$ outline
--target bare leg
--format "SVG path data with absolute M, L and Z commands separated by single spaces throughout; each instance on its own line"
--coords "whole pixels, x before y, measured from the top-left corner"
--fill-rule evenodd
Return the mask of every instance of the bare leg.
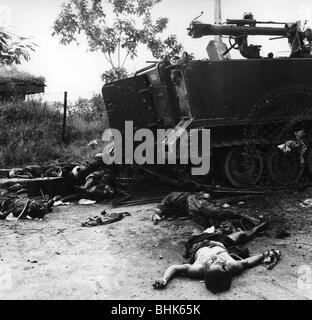
M 268 222 L 264 222 L 255 227 L 250 230 L 246 231 L 237 232 L 230 235 L 228 236 L 233 240 L 238 244 L 243 243 L 245 243 L 252 239 L 255 235 L 257 231 L 258 231 L 264 227 L 268 224 Z
M 237 210 L 231 210 L 222 208 L 210 202 L 206 201 L 201 204 L 198 213 L 204 216 L 209 219 L 223 221 L 227 219 L 241 219 L 243 218 L 250 222 L 254 225 L 258 225 L 260 222 L 259 220 L 249 216 L 238 213 Z

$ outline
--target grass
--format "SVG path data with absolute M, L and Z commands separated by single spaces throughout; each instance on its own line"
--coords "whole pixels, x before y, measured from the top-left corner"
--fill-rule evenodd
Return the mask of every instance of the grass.
M 87 109 L 87 117 L 79 108 L 79 114 L 70 110 L 67 122 L 66 143 L 61 141 L 62 133 L 62 115 L 60 111 L 59 105 L 44 103 L 36 101 L 29 101 L 27 102 L 16 102 L 0 104 L 0 168 L 8 168 L 33 164 L 42 164 L 67 161 L 82 162 L 91 159 L 98 150 L 94 150 L 87 145 L 90 141 L 96 139 L 100 140 L 104 129 L 104 115 L 97 113 L 90 117 L 91 111 Z

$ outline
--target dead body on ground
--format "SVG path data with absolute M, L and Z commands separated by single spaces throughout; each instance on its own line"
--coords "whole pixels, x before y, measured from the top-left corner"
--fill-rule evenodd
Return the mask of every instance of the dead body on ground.
M 190 238 L 186 244 L 186 252 L 185 257 L 190 259 L 190 264 L 173 265 L 168 268 L 161 279 L 157 280 L 154 284 L 155 289 L 164 289 L 172 279 L 178 276 L 183 276 L 196 279 L 205 279 L 205 284 L 207 289 L 214 293 L 224 292 L 230 289 L 233 276 L 237 276 L 245 270 L 253 267 L 263 262 L 267 263 L 270 269 L 274 267 L 282 253 L 273 249 L 269 250 L 257 255 L 249 257 L 249 251 L 242 248 L 238 245 L 245 243 L 255 236 L 256 233 L 267 224 L 263 223 L 248 231 L 242 231 L 231 234 L 227 236 L 222 234 L 215 233 L 211 234 L 205 233 Z
M 43 200 L 36 200 L 11 196 L 5 193 L 0 194 L 0 220 L 7 219 L 10 214 L 15 218 L 26 218 L 28 217 L 32 219 L 41 219 L 48 213 L 52 211 L 53 201 Z
M 170 217 L 188 216 L 195 220 L 204 222 L 209 226 L 215 225 L 215 223 L 225 221 L 226 219 L 239 220 L 239 221 L 243 219 L 254 225 L 259 223 L 259 220 L 239 213 L 235 210 L 227 208 L 223 208 L 222 206 L 216 204 L 210 193 L 204 192 L 198 192 L 194 193 L 186 192 L 172 192 L 164 198 L 160 204 L 155 209 L 152 218 L 155 224 L 164 219 Z
M 267 223 L 261 221 L 257 218 L 244 214 L 239 209 L 228 206 L 222 206 L 212 194 L 205 191 L 192 192 L 186 191 L 176 191 L 169 193 L 153 210 L 152 219 L 155 225 L 165 219 L 188 218 L 208 229 L 203 234 L 192 236 L 186 243 L 186 251 L 185 258 L 189 259 L 189 264 L 173 265 L 168 268 L 161 279 L 154 282 L 154 289 L 164 289 L 172 279 L 178 276 L 182 276 L 204 280 L 207 289 L 214 293 L 223 292 L 230 288 L 233 277 L 239 275 L 245 270 L 262 263 L 266 264 L 268 269 L 273 268 L 279 260 L 281 255 L 280 251 L 272 249 L 253 256 L 249 256 L 249 250 L 240 246 L 251 239 L 265 227 Z M 70 187 L 65 194 L 54 197 L 47 200 L 33 200 L 26 197 L 23 185 L 15 184 L 9 186 L 7 191 L 0 198 L 0 219 L 6 219 L 10 213 L 16 219 L 29 217 L 33 219 L 41 219 L 51 211 L 52 206 L 58 203 L 63 204 L 83 199 L 88 199 L 100 202 L 111 200 L 119 193 L 115 186 L 114 181 L 116 177 L 113 169 L 106 166 L 100 157 L 95 157 L 91 162 L 81 165 L 50 166 L 42 169 L 38 166 L 30 166 L 24 169 L 11 170 L 8 176 L 24 179 L 32 179 L 38 176 L 60 177 L 66 181 Z M 82 227 L 93 227 L 102 226 L 117 222 L 130 215 L 129 212 L 107 212 L 103 210 L 100 215 L 90 218 L 81 224 Z M 286 142 L 283 152 L 289 152 L 293 149 L 301 149 L 302 158 L 306 151 L 305 144 L 301 140 L 304 135 L 299 132 L 296 136 L 297 141 Z M 147 177 L 155 176 L 147 171 Z

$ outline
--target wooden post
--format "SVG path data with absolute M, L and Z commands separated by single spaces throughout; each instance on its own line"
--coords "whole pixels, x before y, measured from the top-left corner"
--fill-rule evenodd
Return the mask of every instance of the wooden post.
M 65 91 L 64 94 L 64 103 L 63 118 L 63 122 L 62 137 L 62 141 L 65 142 L 66 134 L 66 125 L 67 109 L 67 91 Z

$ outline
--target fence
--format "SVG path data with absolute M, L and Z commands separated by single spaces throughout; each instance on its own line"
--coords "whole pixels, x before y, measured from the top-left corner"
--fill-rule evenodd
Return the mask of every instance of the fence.
M 53 92 L 49 91 L 44 93 L 34 94 L 26 96 L 26 101 L 34 100 L 49 104 L 51 108 L 59 110 L 63 114 L 62 137 L 62 141 L 66 142 L 66 136 L 67 118 L 69 114 L 79 118 L 90 120 L 94 119 L 101 115 L 104 123 L 106 116 L 104 101 L 100 92 L 92 91 L 76 92 L 78 91 L 57 91 Z

